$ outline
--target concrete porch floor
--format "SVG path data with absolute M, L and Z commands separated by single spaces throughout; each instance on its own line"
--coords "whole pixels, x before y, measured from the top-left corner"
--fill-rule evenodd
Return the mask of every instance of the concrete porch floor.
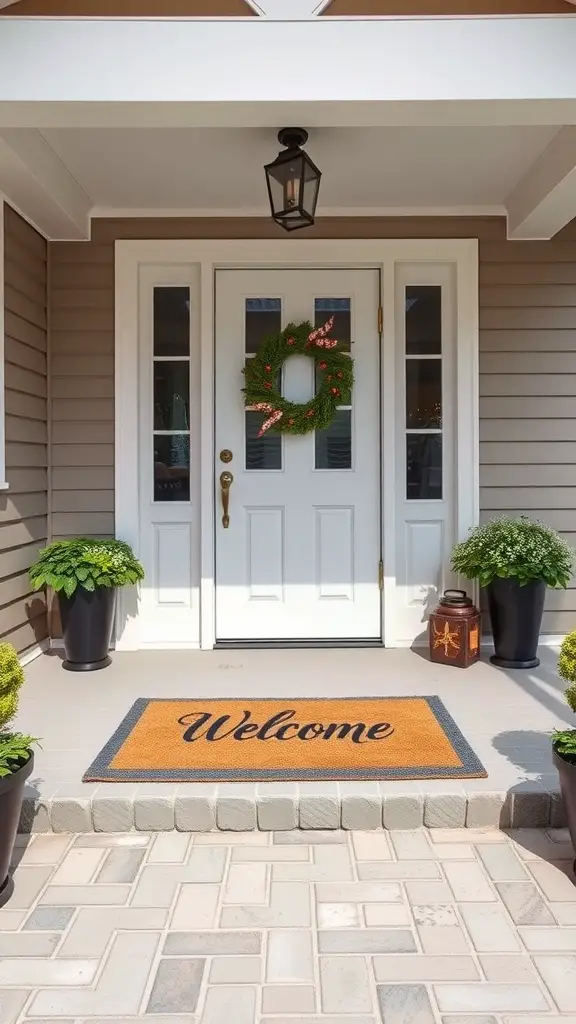
M 18 720 L 20 728 L 42 738 L 24 807 L 21 831 L 81 832 L 179 829 L 184 831 L 319 828 L 358 828 L 475 827 L 561 827 L 564 823 L 556 773 L 552 765 L 549 732 L 555 727 L 576 726 L 576 719 L 563 700 L 564 685 L 556 673 L 557 651 L 542 647 L 539 669 L 515 672 L 498 670 L 485 660 L 465 671 L 431 664 L 422 651 L 377 649 L 198 651 L 158 651 L 114 654 L 112 667 L 94 674 L 71 674 L 62 669 L 60 651 L 44 655 L 28 667 Z M 81 784 L 81 776 L 138 697 L 434 695 L 439 696 L 489 773 L 486 780 L 363 783 L 233 784 Z

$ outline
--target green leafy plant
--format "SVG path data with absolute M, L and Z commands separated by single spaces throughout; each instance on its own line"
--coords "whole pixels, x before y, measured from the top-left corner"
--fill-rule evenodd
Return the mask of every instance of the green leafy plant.
M 144 577 L 144 569 L 127 543 L 117 540 L 99 540 L 88 538 L 77 538 L 69 540 L 54 542 L 42 550 L 29 572 L 31 581 L 35 591 L 48 586 L 57 592 L 63 591 L 70 598 L 79 586 L 90 592 L 100 587 L 120 587 L 136 583 Z
M 452 569 L 467 579 L 477 579 L 482 587 L 486 587 L 496 578 L 514 578 L 522 585 L 534 580 L 542 580 L 551 588 L 566 588 L 571 577 L 575 554 L 572 548 L 553 530 L 541 523 L 523 516 L 518 518 L 502 516 L 473 529 L 465 540 L 454 547 L 452 554 Z
M 9 724 L 16 714 L 18 706 L 18 693 L 24 681 L 24 674 L 15 649 L 10 643 L 0 643 L 0 778 L 13 774 L 29 760 L 32 746 L 36 741 L 33 737 L 9 731 Z
M 558 662 L 558 672 L 561 677 L 570 684 L 565 692 L 566 700 L 572 711 L 576 713 L 576 629 L 566 636 L 561 646 Z M 568 730 L 555 730 L 552 736 L 553 746 L 557 753 L 565 760 L 576 765 L 576 728 Z

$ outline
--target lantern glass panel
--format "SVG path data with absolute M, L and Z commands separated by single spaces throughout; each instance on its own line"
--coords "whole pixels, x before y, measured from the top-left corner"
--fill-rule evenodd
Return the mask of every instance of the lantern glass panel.
M 308 215 L 314 218 L 318 196 L 320 180 L 321 175 L 316 168 L 305 157 L 304 161 L 302 189 L 302 198 L 301 205 Z
M 267 172 L 271 190 L 274 214 L 299 216 L 298 209 L 301 200 L 302 190 L 302 181 L 304 165 L 304 155 L 298 152 L 291 155 L 287 154 L 269 167 Z

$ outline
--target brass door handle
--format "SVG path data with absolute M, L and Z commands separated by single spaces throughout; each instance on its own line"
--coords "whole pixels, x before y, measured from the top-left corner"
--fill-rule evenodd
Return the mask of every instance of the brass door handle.
M 222 525 L 224 529 L 228 528 L 230 523 L 229 508 L 230 488 L 234 480 L 232 473 L 228 471 L 223 471 L 220 476 L 221 496 L 223 512 L 222 519 Z

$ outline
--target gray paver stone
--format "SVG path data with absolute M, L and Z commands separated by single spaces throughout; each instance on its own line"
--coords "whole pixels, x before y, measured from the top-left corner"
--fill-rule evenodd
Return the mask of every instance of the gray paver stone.
M 377 782 L 340 782 L 339 786 L 341 802 L 341 822 L 344 829 L 361 831 L 378 829 L 382 827 L 383 813 L 381 792 Z
M 466 796 L 463 790 L 460 792 L 449 791 L 445 792 L 428 792 L 425 799 L 424 814 L 424 825 L 430 828 L 457 828 L 464 827 L 466 818 Z
M 97 832 L 130 832 L 134 827 L 134 797 L 136 790 L 136 786 L 121 784 L 114 784 L 105 789 L 104 786 L 99 787 L 92 800 L 92 813 L 94 829 Z
M 324 829 L 339 829 L 341 825 L 341 811 L 337 783 L 300 783 L 299 802 L 299 822 L 300 828 L 305 830 Z
M 263 831 L 280 831 L 296 829 L 298 825 L 298 788 L 296 783 L 267 783 L 257 787 L 257 810 L 258 828 Z
M 161 792 L 152 794 L 146 790 L 138 791 L 135 798 L 134 807 L 134 818 L 135 826 L 138 831 L 153 832 L 172 831 L 175 826 L 175 787 L 166 786 Z
M 183 959 L 172 958 L 160 960 L 147 1008 L 147 1013 L 188 1013 L 196 1010 L 206 960 L 193 958 Z
M 174 812 L 176 829 L 183 832 L 209 832 L 216 828 L 216 800 L 217 786 L 212 784 L 198 784 L 193 786 L 179 786 L 176 791 Z
M 72 834 L 77 833 L 90 833 L 92 829 L 91 792 L 97 787 L 86 787 L 88 791 L 83 794 L 66 795 L 65 791 L 66 787 L 62 787 L 62 789 L 58 790 L 51 803 L 51 826 L 54 833 Z
M 399 793 L 390 792 L 388 788 L 381 786 L 383 806 L 383 825 L 388 830 L 408 830 L 421 828 L 423 824 L 424 812 L 424 795 L 422 791 L 405 792 Z
M 386 1024 L 433 1024 L 434 1016 L 427 990 L 424 985 L 398 984 L 400 985 L 377 985 L 377 995 L 382 1021 Z
M 251 831 L 256 829 L 256 791 L 254 785 L 238 783 L 219 786 L 216 813 L 218 828 L 223 831 Z
M 527 828 L 546 828 L 550 823 L 550 794 L 544 790 L 542 786 L 537 783 L 526 782 L 518 784 L 511 792 L 511 826 L 516 829 Z

